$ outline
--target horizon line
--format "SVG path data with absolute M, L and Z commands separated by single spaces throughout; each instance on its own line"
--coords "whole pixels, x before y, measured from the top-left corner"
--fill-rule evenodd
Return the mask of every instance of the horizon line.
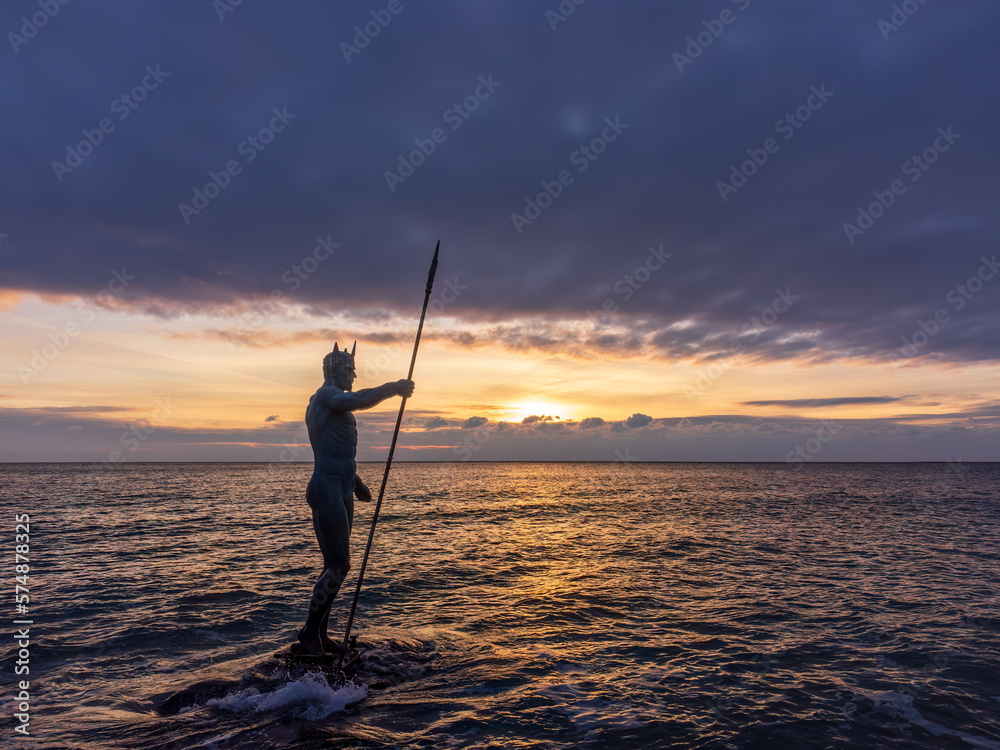
M 993 460 L 931 459 L 904 461 L 820 461 L 798 462 L 738 460 L 678 460 L 674 461 L 636 460 L 626 461 L 614 460 L 570 459 L 555 460 L 529 459 L 510 459 L 476 460 L 394 460 L 394 463 L 421 464 L 425 463 L 448 464 L 511 463 L 538 463 L 553 464 L 576 463 L 612 464 L 619 463 L 624 465 L 639 464 L 755 464 L 768 465 L 772 464 L 794 466 L 822 464 L 827 465 L 852 464 L 927 464 L 933 463 L 990 464 L 1000 463 L 1000 459 Z M 114 466 L 158 464 L 215 464 L 312 465 L 313 461 L 270 461 L 248 460 L 194 461 L 189 460 L 127 461 L 116 462 Z M 55 461 L 0 461 L 0 465 L 38 464 L 42 465 L 57 464 L 79 464 L 108 465 L 108 461 L 53 460 Z M 385 463 L 385 460 L 358 460 L 356 464 Z

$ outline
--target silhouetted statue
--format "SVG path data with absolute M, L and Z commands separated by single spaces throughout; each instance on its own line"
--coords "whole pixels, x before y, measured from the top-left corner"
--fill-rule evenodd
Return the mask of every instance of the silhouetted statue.
M 305 415 L 305 419 L 314 456 L 314 470 L 307 487 L 306 498 L 311 508 L 314 528 L 324 561 L 324 570 L 315 584 L 305 625 L 297 636 L 305 652 L 317 656 L 340 650 L 341 644 L 335 642 L 326 634 L 332 604 L 350 568 L 349 537 L 353 521 L 354 495 L 365 502 L 372 499 L 369 489 L 356 474 L 357 429 L 353 411 L 370 408 L 393 396 L 410 397 L 414 389 L 413 381 L 405 379 L 352 393 L 351 388 L 356 376 L 354 357 L 357 342 L 349 353 L 336 346 L 323 360 L 324 383 L 310 399 Z

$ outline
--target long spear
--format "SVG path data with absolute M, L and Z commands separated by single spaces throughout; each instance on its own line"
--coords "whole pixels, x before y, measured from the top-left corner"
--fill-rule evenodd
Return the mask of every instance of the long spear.
M 385 491 L 407 398 L 403 396 L 401 401 L 380 489 L 374 511 L 366 547 L 348 620 L 340 660 L 341 664 L 346 653 L 364 576 Z M 437 267 L 440 244 L 439 240 L 430 266 L 422 309 L 414 343 L 407 379 L 412 380 L 415 363 L 423 325 Z

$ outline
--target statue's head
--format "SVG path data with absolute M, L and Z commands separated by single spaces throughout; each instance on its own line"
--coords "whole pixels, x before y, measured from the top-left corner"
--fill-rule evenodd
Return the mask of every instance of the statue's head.
M 354 357 L 356 348 L 356 340 L 351 351 L 341 350 L 336 342 L 333 351 L 327 354 L 323 361 L 323 369 L 324 379 L 331 380 L 339 388 L 346 391 L 350 389 L 356 376 L 355 363 Z

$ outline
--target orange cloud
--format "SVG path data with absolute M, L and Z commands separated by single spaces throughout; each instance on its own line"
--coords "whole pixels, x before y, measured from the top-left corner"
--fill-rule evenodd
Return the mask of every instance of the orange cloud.
M 7 311 L 13 310 L 20 302 L 23 296 L 23 292 L 17 290 L 5 289 L 0 289 L 0 310 Z

